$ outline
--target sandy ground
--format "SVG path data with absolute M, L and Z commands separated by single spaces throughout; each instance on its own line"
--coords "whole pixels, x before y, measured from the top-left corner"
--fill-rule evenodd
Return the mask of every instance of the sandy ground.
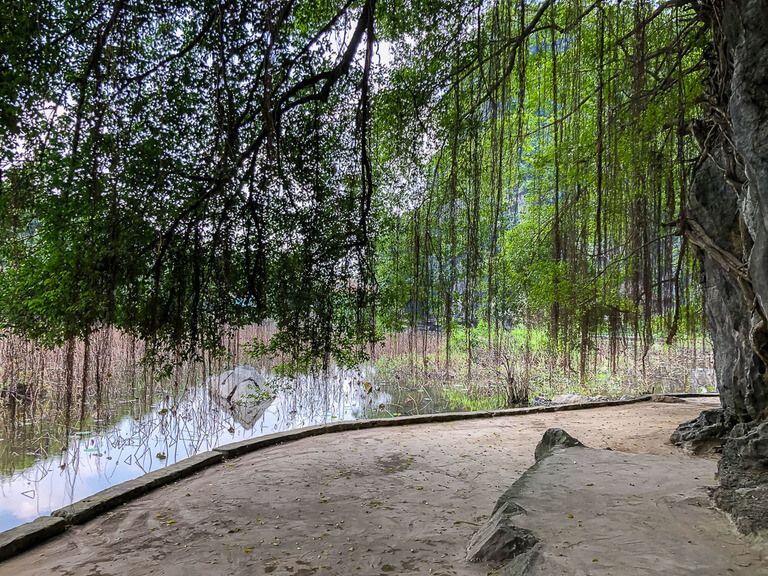
M 691 461 L 669 444 L 667 438 L 676 425 L 717 402 L 701 398 L 678 404 L 652 403 L 576 411 L 358 431 L 310 438 L 243 456 L 156 491 L 0 565 L 0 575 L 74 575 L 78 576 L 203 575 L 422 574 L 443 575 L 488 575 L 490 567 L 467 563 L 463 558 L 470 537 L 491 512 L 496 499 L 533 463 L 533 449 L 547 427 L 560 426 L 589 446 L 637 453 L 678 454 L 682 466 Z M 719 512 L 708 512 L 723 536 L 710 543 L 726 558 L 749 559 L 755 575 L 767 574 L 760 550 L 735 535 Z M 715 461 L 710 460 L 704 484 L 714 483 Z

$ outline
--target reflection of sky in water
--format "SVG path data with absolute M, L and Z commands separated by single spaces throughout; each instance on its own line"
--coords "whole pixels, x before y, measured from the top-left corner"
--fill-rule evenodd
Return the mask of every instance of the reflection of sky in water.
M 309 425 L 367 417 L 381 404 L 389 403 L 389 396 L 379 393 L 367 394 L 363 383 L 365 375 L 359 371 L 336 371 L 322 378 L 301 377 L 279 388 L 274 400 L 259 407 L 263 412 L 250 427 L 210 396 L 206 387 L 192 389 L 177 404 L 162 402 L 141 418 L 126 417 L 104 432 L 85 435 L 72 435 L 67 452 L 38 461 L 27 469 L 0 478 L 0 530 L 11 528 L 79 500 L 111 486 L 168 465 L 187 457 L 227 443 Z

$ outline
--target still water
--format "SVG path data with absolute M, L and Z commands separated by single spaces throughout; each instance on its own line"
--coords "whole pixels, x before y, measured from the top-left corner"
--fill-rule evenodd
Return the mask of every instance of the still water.
M 94 422 L 91 429 L 70 433 L 66 441 L 59 444 L 49 441 L 49 449 L 30 450 L 31 443 L 0 439 L 4 468 L 0 474 L 0 531 L 22 524 L 114 485 L 227 443 L 306 426 L 344 420 L 388 416 L 401 410 L 386 391 L 372 385 L 370 370 L 337 370 L 320 377 L 305 376 L 293 379 L 269 379 L 269 394 L 232 392 L 231 382 L 221 377 L 215 377 L 174 399 L 167 396 L 143 409 L 137 409 L 137 399 L 114 399 L 125 409 L 115 411 L 111 422 Z M 39 438 L 35 438 L 34 447 L 46 444 Z

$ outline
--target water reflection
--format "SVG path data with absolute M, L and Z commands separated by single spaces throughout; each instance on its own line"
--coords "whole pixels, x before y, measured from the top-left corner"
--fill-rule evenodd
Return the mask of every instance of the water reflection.
M 30 434 L 17 435 L 11 441 L 3 440 L 4 469 L 0 479 L 0 530 L 5 530 L 33 519 L 111 486 L 227 443 L 310 425 L 391 414 L 392 396 L 370 384 L 373 375 L 369 369 L 345 370 L 337 369 L 322 377 L 302 376 L 292 380 L 270 377 L 250 367 L 239 367 L 235 373 L 219 375 L 175 398 L 167 396 L 143 410 L 135 398 L 119 398 L 112 400 L 118 407 L 111 422 L 95 421 L 91 430 L 70 434 L 65 449 L 61 450 L 55 439 L 55 432 L 41 428 Z M 31 435 L 37 443 L 35 450 L 28 453 Z M 231 386 L 235 382 L 241 384 L 248 381 L 259 386 Z M 32 422 L 20 422 L 20 426 L 33 426 Z

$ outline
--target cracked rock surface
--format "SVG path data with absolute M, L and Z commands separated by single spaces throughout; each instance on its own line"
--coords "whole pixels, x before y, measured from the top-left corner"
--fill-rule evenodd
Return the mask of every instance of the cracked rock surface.
M 710 459 L 683 456 L 641 455 L 585 447 L 562 430 L 548 430 L 540 444 L 552 447 L 502 495 L 491 518 L 474 536 L 469 551 L 471 560 L 489 560 L 500 574 L 507 576 L 623 575 L 632 576 L 678 575 L 717 576 L 725 574 L 757 576 L 768 575 L 765 544 L 746 545 L 735 557 L 729 558 L 721 552 L 740 541 L 722 514 L 712 507 L 709 490 L 715 483 L 715 467 Z M 762 438 L 753 433 L 744 440 L 745 450 L 762 453 L 766 448 Z M 558 447 L 555 441 L 558 437 L 563 443 Z

